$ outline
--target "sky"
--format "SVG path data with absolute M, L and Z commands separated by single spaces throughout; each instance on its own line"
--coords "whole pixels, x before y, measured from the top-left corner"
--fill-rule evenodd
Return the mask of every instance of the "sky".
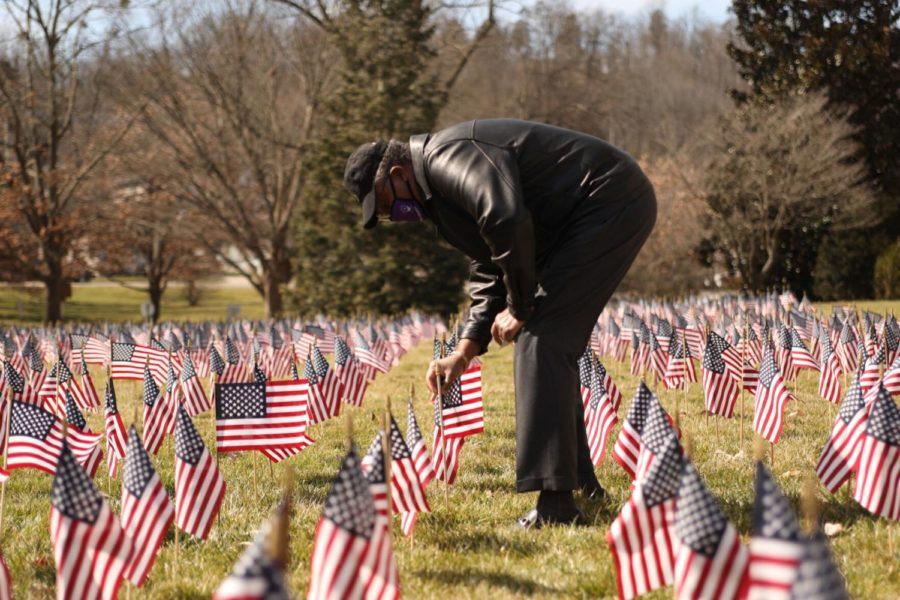
M 695 11 L 698 17 L 719 23 L 724 22 L 729 16 L 728 9 L 731 4 L 730 0 L 567 0 L 573 8 L 580 10 L 587 10 L 599 8 L 607 12 L 619 13 L 625 16 L 637 16 L 648 13 L 657 8 L 661 8 L 669 17 L 674 18 L 690 15 Z

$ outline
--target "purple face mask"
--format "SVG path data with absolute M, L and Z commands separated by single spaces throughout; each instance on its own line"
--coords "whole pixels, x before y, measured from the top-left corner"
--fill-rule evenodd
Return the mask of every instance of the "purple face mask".
M 417 201 L 412 199 L 403 199 L 397 198 L 391 206 L 390 217 L 390 221 L 395 222 L 415 222 L 425 220 L 425 215 Z

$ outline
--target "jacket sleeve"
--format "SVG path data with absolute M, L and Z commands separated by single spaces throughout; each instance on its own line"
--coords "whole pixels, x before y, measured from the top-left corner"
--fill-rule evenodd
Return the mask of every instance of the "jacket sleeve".
M 469 278 L 467 288 L 471 301 L 468 317 L 460 337 L 473 340 L 479 345 L 481 355 L 486 352 L 491 339 L 491 327 L 495 316 L 506 307 L 506 291 L 503 282 L 503 273 L 497 266 L 490 262 L 482 262 L 473 259 L 470 263 Z
M 521 320 L 527 319 L 533 310 L 535 293 L 534 234 L 530 211 L 525 206 L 522 198 L 517 164 L 513 155 L 506 149 L 474 140 L 459 140 L 436 149 L 427 157 L 429 173 L 433 189 L 439 196 L 461 208 L 475 219 L 481 235 L 491 251 L 491 262 L 502 274 L 502 282 L 506 292 L 505 302 L 513 316 Z M 470 279 L 470 286 L 479 287 L 478 279 L 482 277 L 482 269 L 473 270 L 476 280 Z M 486 325 L 488 334 L 496 311 Z M 499 289 L 495 284 L 486 288 L 496 293 Z

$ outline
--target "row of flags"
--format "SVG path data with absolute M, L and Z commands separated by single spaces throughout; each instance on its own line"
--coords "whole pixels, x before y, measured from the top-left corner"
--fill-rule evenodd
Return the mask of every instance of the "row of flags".
M 420 319 L 418 328 L 399 337 L 394 345 L 379 342 L 377 329 L 370 326 L 368 332 L 350 331 L 357 343 L 347 344 L 339 334 L 326 335 L 327 328 L 305 329 L 288 348 L 291 352 L 285 379 L 272 378 L 271 362 L 263 363 L 259 337 L 247 340 L 249 351 L 245 356 L 229 336 L 223 340 L 221 355 L 213 342 L 202 355 L 176 343 L 178 338 L 170 334 L 171 345 L 162 350 L 133 342 L 107 342 L 105 356 L 91 335 L 63 334 L 78 350 L 81 381 L 72 376 L 62 345 L 56 344 L 56 354 L 41 354 L 37 340 L 50 333 L 8 329 L 0 333 L 4 343 L 3 370 L 0 374 L 0 437 L 8 452 L 7 470 L 0 470 L 0 481 L 6 482 L 11 471 L 32 468 L 53 475 L 51 535 L 55 550 L 58 589 L 73 597 L 114 598 L 124 578 L 141 587 L 148 575 L 170 526 L 199 539 L 207 539 L 225 495 L 226 485 L 216 463 L 193 424 L 192 417 L 215 408 L 217 453 L 259 451 L 275 462 L 287 459 L 313 443 L 306 427 L 339 415 L 341 404 L 361 405 L 369 382 L 378 373 L 386 373 L 425 333 L 445 330 L 436 319 Z M 142 383 L 141 412 L 142 434 L 135 423 L 127 430 L 116 400 L 115 380 L 134 379 L 139 372 Z M 97 395 L 87 367 L 88 361 L 105 361 L 108 377 L 104 401 L 104 431 L 90 431 L 82 410 L 98 410 L 100 400 L 82 400 Z M 122 480 L 121 516 L 114 515 L 92 482 L 103 461 L 101 442 L 105 437 L 109 477 Z M 153 459 L 168 436 L 173 438 L 175 484 L 174 499 L 170 498 L 156 473 Z M 308 351 L 304 377 L 300 377 L 293 354 L 299 343 Z M 12 593 L 8 573 L 0 555 L 0 599 Z M 431 465 L 415 424 L 416 460 Z M 206 394 L 195 363 L 209 365 L 210 393 Z M 234 574 L 216 597 L 238 597 L 229 593 L 242 578 Z M 333 370 L 322 353 L 323 346 L 333 351 L 336 363 Z M 56 363 L 48 371 L 43 356 L 56 356 Z M 160 380 L 159 360 L 165 355 L 165 377 Z M 405 508 L 428 510 L 426 501 Z M 136 354 L 143 365 L 131 364 Z
M 676 598 L 848 598 L 843 578 L 835 564 L 824 536 L 817 530 L 810 534 L 804 533 L 790 503 L 762 463 L 757 464 L 751 535 L 749 546 L 743 544 L 737 531 L 681 445 L 678 432 L 653 393 L 642 382 L 632 404 L 644 406 L 640 411 L 643 424 L 637 446 L 638 458 L 629 464 L 634 465 L 632 494 L 609 528 L 606 539 L 612 554 L 619 598 L 628 599 L 672 585 Z

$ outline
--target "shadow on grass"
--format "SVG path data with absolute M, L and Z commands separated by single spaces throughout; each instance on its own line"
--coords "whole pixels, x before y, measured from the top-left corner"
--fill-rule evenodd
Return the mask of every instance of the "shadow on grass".
M 439 569 L 426 569 L 415 571 L 415 576 L 445 585 L 453 585 L 464 586 L 468 588 L 481 584 L 496 588 L 502 588 L 510 592 L 518 594 L 531 595 L 538 593 L 561 593 L 561 591 L 528 579 L 509 574 L 492 572 L 487 572 L 472 568 L 464 568 L 459 570 Z
M 444 551 L 463 553 L 477 553 L 482 552 L 492 554 L 503 552 L 516 556 L 525 557 L 544 552 L 545 546 L 535 540 L 528 541 L 492 532 L 449 532 L 443 529 L 439 536 L 429 539 L 428 543 Z
M 835 495 L 828 495 L 821 502 L 819 508 L 819 523 L 834 522 L 850 527 L 859 521 L 874 523 L 883 520 L 867 511 L 854 501 L 847 491 L 842 489 Z M 752 533 L 753 498 L 749 498 L 739 502 L 719 499 L 720 503 L 725 514 L 741 534 L 748 535 Z M 800 505 L 800 497 L 796 494 L 785 494 L 799 518 L 801 514 Z

